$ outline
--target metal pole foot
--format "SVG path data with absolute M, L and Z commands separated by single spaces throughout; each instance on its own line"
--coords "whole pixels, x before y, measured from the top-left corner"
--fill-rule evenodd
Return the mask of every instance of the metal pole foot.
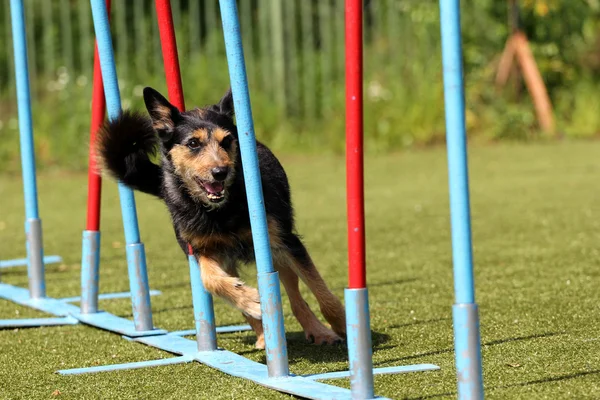
M 81 313 L 86 314 L 98 312 L 98 304 L 99 270 L 100 248 L 100 231 L 87 231 L 83 231 L 82 252 L 81 285 Z
M 140 243 L 126 245 L 127 262 L 133 312 L 134 324 L 137 331 L 149 331 L 154 329 L 152 318 L 148 278 L 147 273 L 144 245 Z
M 458 394 L 458 398 L 462 400 L 483 400 L 483 390 L 482 371 L 480 345 L 479 323 L 478 306 L 474 303 L 453 304 L 453 319 L 455 350 L 455 359 L 457 371 Z
M 353 399 L 370 399 L 374 398 L 373 369 L 372 362 L 372 348 L 370 322 L 368 295 L 368 289 L 364 288 L 358 289 L 345 289 L 345 299 L 348 351 L 350 372 L 351 390 Z
M 189 262 L 191 283 L 194 314 L 196 332 L 196 336 L 198 351 L 213 351 L 217 349 L 216 333 L 213 302 L 211 294 L 205 289 L 201 279 L 201 267 L 198 263 L 194 255 L 188 255 Z
M 257 274 L 260 296 L 262 319 L 265 340 L 268 374 L 272 378 L 289 376 L 289 370 L 287 349 L 281 301 L 280 286 L 278 272 L 271 272 Z
M 27 254 L 29 259 L 28 268 L 29 293 L 32 299 L 36 299 L 46 297 L 45 276 L 43 258 L 42 232 L 41 221 L 39 218 L 26 219 Z

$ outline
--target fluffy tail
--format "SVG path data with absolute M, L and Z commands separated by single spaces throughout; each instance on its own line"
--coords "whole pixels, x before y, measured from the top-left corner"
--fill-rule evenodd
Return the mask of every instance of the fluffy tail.
M 156 157 L 160 144 L 159 139 L 154 130 L 150 119 L 140 114 L 128 111 L 124 111 L 118 118 L 105 124 L 97 135 L 96 148 L 97 160 L 102 169 L 129 187 L 161 198 L 162 174 L 161 167 L 153 163 L 149 157 Z

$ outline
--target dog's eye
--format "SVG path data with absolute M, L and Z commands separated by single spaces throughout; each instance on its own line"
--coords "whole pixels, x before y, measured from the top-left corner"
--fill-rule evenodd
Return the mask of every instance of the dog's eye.
M 233 138 L 231 135 L 227 135 L 222 139 L 220 143 L 221 147 L 222 147 L 227 150 L 230 147 L 233 140 Z
M 193 150 L 198 149 L 201 145 L 199 140 L 197 139 L 192 139 L 187 142 L 188 149 L 189 148 Z

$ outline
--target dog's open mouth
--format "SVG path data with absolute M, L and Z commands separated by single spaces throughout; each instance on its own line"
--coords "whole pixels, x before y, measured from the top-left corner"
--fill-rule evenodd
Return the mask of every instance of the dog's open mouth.
M 225 189 L 224 184 L 225 183 L 216 181 L 212 182 L 206 181 L 196 177 L 195 179 L 199 186 L 206 192 L 208 199 L 212 202 L 216 203 L 220 202 L 225 198 L 224 193 Z

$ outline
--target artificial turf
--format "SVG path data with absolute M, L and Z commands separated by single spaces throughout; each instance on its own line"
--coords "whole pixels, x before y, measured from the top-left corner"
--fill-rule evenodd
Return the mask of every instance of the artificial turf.
M 482 349 L 486 397 L 491 399 L 600 398 L 600 311 L 598 291 L 600 276 L 600 142 L 473 147 L 470 151 L 472 220 L 477 299 L 481 316 Z M 376 393 L 396 399 L 456 398 L 451 312 L 453 300 L 446 162 L 444 148 L 367 158 L 366 177 L 368 267 L 375 367 L 417 363 L 436 363 L 441 371 L 375 377 Z M 80 325 L 0 331 L 0 397 L 14 399 L 61 398 L 84 399 L 93 398 L 146 399 L 155 398 L 269 399 L 290 397 L 237 378 L 232 378 L 197 363 L 83 376 L 59 376 L 53 372 L 59 369 L 170 357 L 168 353 L 124 340 L 115 334 Z M 339 157 L 283 157 L 292 186 L 298 228 L 324 277 L 337 295 L 342 296 L 347 277 L 344 161 Z M 85 223 L 86 176 L 61 172 L 41 174 L 38 181 L 46 253 L 63 255 L 64 264 L 46 266 L 48 296 L 77 296 L 79 288 L 81 233 Z M 193 328 L 193 320 L 187 263 L 173 236 L 165 206 L 148 196 L 138 195 L 139 224 L 146 248 L 151 286 L 164 294 L 152 298 L 155 325 L 172 330 Z M 101 291 L 128 291 L 119 205 L 115 183 L 107 182 L 103 191 L 101 277 Z M 318 347 L 306 343 L 284 297 L 291 372 L 303 374 L 347 369 L 344 347 Z M 0 258 L 24 257 L 22 186 L 17 177 L 0 176 Z M 253 333 L 220 334 L 219 345 L 258 361 L 264 361 L 264 352 L 253 349 Z M 0 318 L 36 317 L 43 314 L 0 300 Z M 217 324 L 243 323 L 242 315 L 216 299 Z M 122 316 L 132 316 L 128 300 L 102 301 L 101 307 Z M 1 281 L 26 287 L 24 267 L 2 271 Z M 245 278 L 254 284 L 252 266 L 245 271 Z M 336 380 L 336 385 L 349 386 L 348 380 Z M 309 304 L 316 309 L 312 295 L 307 297 Z

